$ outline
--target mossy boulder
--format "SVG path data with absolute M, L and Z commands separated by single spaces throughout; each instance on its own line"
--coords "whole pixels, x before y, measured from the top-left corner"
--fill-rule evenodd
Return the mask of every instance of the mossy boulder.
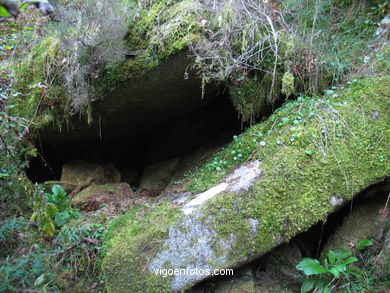
M 108 292 L 166 292 L 183 290 L 211 276 L 213 269 L 236 268 L 257 258 L 315 224 L 346 203 L 362 190 L 390 176 L 390 151 L 388 147 L 390 140 L 390 101 L 389 97 L 390 77 L 384 77 L 352 82 L 348 89 L 334 92 L 323 97 L 303 98 L 286 104 L 265 121 L 248 129 L 244 134 L 234 138 L 234 142 L 223 148 L 204 165 L 200 166 L 188 188 L 193 191 L 204 191 L 181 207 L 166 201 L 149 210 L 135 209 L 117 218 L 109 229 L 104 242 L 106 252 L 102 262 L 102 266 Z
M 103 166 L 104 177 L 106 182 L 109 183 L 118 183 L 121 181 L 121 177 L 122 177 L 121 173 L 114 165 L 110 164 Z

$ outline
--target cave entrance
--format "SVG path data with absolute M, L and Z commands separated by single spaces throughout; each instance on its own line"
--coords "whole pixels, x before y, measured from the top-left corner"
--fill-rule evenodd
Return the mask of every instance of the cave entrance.
M 31 160 L 27 173 L 31 181 L 39 183 L 61 179 L 62 165 L 73 160 L 80 160 L 97 164 L 111 164 L 120 171 L 131 169 L 133 173 L 142 174 L 145 168 L 153 164 L 176 158 L 182 161 L 195 152 L 204 152 L 204 157 L 211 150 L 229 142 L 233 136 L 243 132 L 237 116 L 229 97 L 229 91 L 225 86 L 214 84 L 203 84 L 195 73 L 187 70 L 191 62 L 186 51 L 177 54 L 147 73 L 135 76 L 117 86 L 102 99 L 92 103 L 92 123 L 88 124 L 78 117 L 72 117 L 71 128 L 60 131 L 53 124 L 41 129 L 35 142 L 41 157 Z M 273 109 L 273 105 L 265 105 L 263 116 L 269 115 Z M 131 182 L 132 187 L 137 187 L 138 182 Z
M 139 127 L 134 135 L 132 129 L 127 129 L 125 125 L 106 123 L 105 128 L 98 133 L 93 139 L 80 139 L 79 132 L 74 138 L 66 133 L 66 139 L 56 140 L 51 141 L 49 135 L 45 134 L 43 140 L 38 137 L 36 144 L 41 157 L 36 158 L 31 160 L 27 173 L 31 181 L 41 183 L 47 181 L 60 180 L 62 166 L 71 160 L 81 160 L 95 164 L 111 164 L 120 171 L 131 170 L 141 174 L 146 167 L 153 164 L 175 158 L 182 160 L 197 151 L 207 152 L 229 142 L 233 136 L 238 134 L 242 131 L 235 111 L 225 90 L 221 92 L 216 98 L 201 108 L 189 113 L 178 114 L 174 119 L 169 119 L 163 123 L 158 123 L 144 132 Z M 114 137 L 105 134 L 115 130 L 116 132 L 121 129 Z M 132 187 L 137 187 L 138 182 L 132 182 Z M 200 104 L 202 103 L 199 95 Z

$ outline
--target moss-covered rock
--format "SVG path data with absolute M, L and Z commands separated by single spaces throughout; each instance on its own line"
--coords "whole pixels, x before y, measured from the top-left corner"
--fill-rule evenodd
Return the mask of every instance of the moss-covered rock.
M 189 188 L 201 191 L 220 184 L 199 195 L 181 209 L 168 204 L 160 205 L 145 217 L 145 212 L 133 211 L 119 218 L 111 227 L 105 241 L 107 252 L 103 260 L 103 266 L 108 292 L 164 292 L 183 290 L 208 277 L 214 269 L 233 268 L 256 258 L 308 228 L 351 199 L 354 195 L 368 186 L 382 180 L 390 175 L 389 153 L 390 133 L 390 101 L 389 97 L 390 77 L 354 81 L 348 89 L 319 98 L 303 98 L 285 105 L 266 121 L 249 129 L 197 171 L 195 178 Z M 252 161 L 236 168 L 240 163 Z

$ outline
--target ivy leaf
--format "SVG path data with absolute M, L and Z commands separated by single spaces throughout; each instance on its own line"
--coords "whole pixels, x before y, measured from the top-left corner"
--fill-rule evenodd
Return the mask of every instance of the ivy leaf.
M 321 265 L 320 265 L 319 261 L 311 258 L 304 258 L 301 262 L 297 264 L 296 268 L 299 270 L 300 270 L 304 271 L 305 275 L 313 275 L 325 273 L 327 270 Z

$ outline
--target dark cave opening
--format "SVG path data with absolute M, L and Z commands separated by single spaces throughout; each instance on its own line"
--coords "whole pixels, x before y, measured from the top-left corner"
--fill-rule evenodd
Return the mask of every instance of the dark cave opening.
M 176 118 L 158 124 L 146 131 L 140 131 L 135 135 L 126 130 L 126 125 L 108 124 L 102 132 L 109 133 L 110 127 L 115 128 L 122 127 L 121 135 L 107 138 L 103 135 L 101 139 L 97 134 L 95 139 L 74 140 L 70 137 L 59 143 L 43 142 L 37 137 L 36 144 L 40 156 L 31 160 L 26 172 L 31 181 L 41 183 L 47 181 L 60 180 L 62 167 L 66 162 L 77 159 L 96 164 L 113 164 L 118 170 L 125 169 L 130 167 L 140 173 L 149 165 L 174 158 L 184 159 L 200 148 L 215 148 L 231 141 L 233 136 L 242 132 L 236 113 L 227 94 L 223 93 L 202 108 L 190 113 L 176 113 Z
M 176 158 L 183 160 L 200 150 L 215 149 L 231 141 L 234 135 L 238 135 L 244 131 L 230 99 L 228 87 L 212 83 L 203 85 L 201 80 L 192 72 L 184 79 L 183 74 L 190 64 L 186 51 L 177 54 L 151 71 L 123 82 L 114 89 L 107 93 L 104 99 L 98 99 L 91 105 L 93 121 L 89 124 L 83 118 L 72 116 L 69 129 L 64 124 L 61 131 L 55 124 L 48 125 L 41 129 L 34 142 L 40 156 L 31 160 L 26 172 L 32 182 L 58 181 L 61 177 L 62 165 L 74 159 L 102 165 L 109 164 L 120 170 L 129 168 L 140 174 L 150 165 Z M 274 103 L 263 105 L 259 118 L 267 117 L 282 104 L 284 96 Z M 130 186 L 137 187 L 138 182 L 133 182 Z

